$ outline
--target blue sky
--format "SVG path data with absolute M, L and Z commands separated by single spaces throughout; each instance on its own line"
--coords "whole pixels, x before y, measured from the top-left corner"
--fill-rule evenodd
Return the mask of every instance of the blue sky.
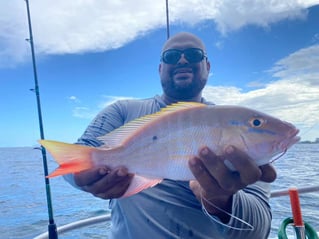
M 151 2 L 144 0 L 134 1 L 65 1 L 31 0 L 30 4 L 44 126 L 45 138 L 69 142 L 75 142 L 95 115 L 106 105 L 120 98 L 145 98 L 161 93 L 158 71 L 159 57 L 162 45 L 166 39 L 165 0 Z M 319 0 L 299 1 L 295 0 L 279 1 L 264 1 L 242 0 L 235 1 L 187 0 L 185 1 L 170 1 L 170 29 L 172 34 L 182 31 L 188 31 L 198 35 L 206 43 L 207 51 L 212 67 L 208 85 L 204 92 L 204 96 L 217 104 L 239 104 L 257 109 L 294 123 L 301 131 L 302 140 L 315 140 L 319 135 Z M 0 147 L 36 145 L 39 138 L 39 132 L 35 94 L 29 90 L 34 88 L 34 82 L 29 44 L 25 40 L 28 36 L 26 9 L 24 1 L 1 1 L 0 6 L 0 85 L 1 129 Z

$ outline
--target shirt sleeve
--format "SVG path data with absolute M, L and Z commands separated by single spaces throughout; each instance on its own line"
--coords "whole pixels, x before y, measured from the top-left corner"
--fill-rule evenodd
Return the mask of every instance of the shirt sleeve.
M 121 107 L 120 108 L 120 103 L 114 103 L 101 111 L 92 121 L 86 129 L 83 134 L 78 140 L 76 144 L 86 145 L 96 147 L 103 145 L 103 143 L 97 139 L 100 136 L 102 136 L 121 126 L 123 124 L 125 116 L 123 111 Z M 81 188 L 75 183 L 73 174 L 68 174 L 63 176 L 65 180 L 69 183 L 74 187 L 81 190 Z
M 97 115 L 86 129 L 82 136 L 78 139 L 77 144 L 90 145 L 88 146 L 98 147 L 102 145 L 103 143 L 97 139 L 100 136 L 102 136 L 106 134 L 123 125 L 125 120 L 125 116 L 123 110 L 120 106 L 120 103 L 114 103 L 103 110 Z
M 96 147 L 102 146 L 104 144 L 97 137 L 102 136 L 120 127 L 126 123 L 132 120 L 145 115 L 153 113 L 159 110 L 165 105 L 159 101 L 159 97 L 155 97 L 157 99 L 151 98 L 143 100 L 120 100 L 104 108 L 92 121 L 86 129 L 81 137 L 77 140 L 76 144 L 86 145 Z M 74 181 L 73 174 L 69 174 L 63 176 L 66 181 L 76 188 L 81 189 Z

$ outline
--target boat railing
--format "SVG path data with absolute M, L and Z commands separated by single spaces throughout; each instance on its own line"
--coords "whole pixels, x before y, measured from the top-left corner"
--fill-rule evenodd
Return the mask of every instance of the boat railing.
M 61 226 L 57 228 L 57 231 L 59 235 L 63 233 L 88 226 L 110 221 L 111 217 L 111 213 L 108 213 L 104 215 L 101 215 L 80 220 Z M 298 188 L 299 193 L 306 193 L 315 192 L 319 191 L 319 185 L 315 186 L 313 186 Z M 289 195 L 289 191 L 287 190 L 279 190 L 271 192 L 270 196 L 271 198 L 285 196 Z M 49 237 L 48 232 L 45 232 L 33 238 L 36 239 L 48 239 Z
M 111 217 L 111 215 L 112 214 L 108 213 L 104 215 L 101 215 L 80 220 L 61 226 L 57 228 L 57 231 L 59 235 L 66 232 L 74 230 L 80 228 L 86 227 L 92 225 L 98 224 L 99 223 L 106 222 L 110 221 Z M 33 238 L 36 239 L 48 239 L 49 237 L 48 232 L 45 232 Z

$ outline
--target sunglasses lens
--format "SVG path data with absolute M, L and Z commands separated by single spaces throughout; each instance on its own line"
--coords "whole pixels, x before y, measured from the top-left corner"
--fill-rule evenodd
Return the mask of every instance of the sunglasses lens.
M 183 50 L 171 49 L 164 51 L 162 55 L 162 61 L 167 64 L 177 64 L 177 63 L 180 59 L 183 53 L 184 55 L 184 56 L 189 63 L 197 63 L 201 61 L 202 61 L 205 56 L 204 51 L 198 48 L 190 48 Z
M 197 63 L 203 60 L 204 56 L 204 54 L 202 50 L 201 49 L 193 48 L 189 48 L 184 51 L 185 57 L 190 63 Z
M 172 49 L 170 50 L 168 50 L 164 52 L 162 58 L 163 62 L 167 63 L 168 64 L 176 64 L 181 57 L 182 54 L 181 51 L 176 50 Z

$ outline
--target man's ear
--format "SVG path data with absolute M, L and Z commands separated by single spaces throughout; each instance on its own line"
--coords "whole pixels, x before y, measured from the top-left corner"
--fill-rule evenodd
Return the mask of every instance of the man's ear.
M 159 73 L 161 73 L 162 64 L 160 62 L 158 69 Z
M 210 72 L 210 66 L 211 66 L 209 61 L 207 59 L 206 63 L 207 71 Z

